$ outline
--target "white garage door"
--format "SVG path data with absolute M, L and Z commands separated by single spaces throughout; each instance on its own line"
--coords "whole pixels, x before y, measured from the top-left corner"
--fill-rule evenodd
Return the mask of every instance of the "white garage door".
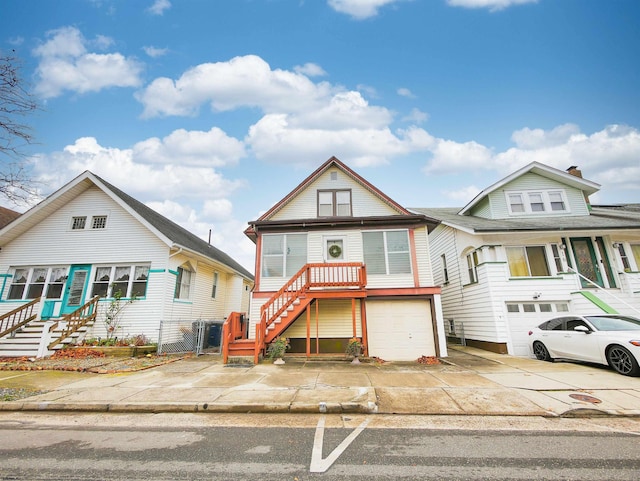
M 525 302 L 523 303 L 511 302 L 507 303 L 508 321 L 511 333 L 512 351 L 510 354 L 517 356 L 530 357 L 529 338 L 528 334 L 529 330 L 545 321 L 569 311 L 568 303 L 564 302 L 554 303 L 541 303 Z
M 375 356 L 388 361 L 414 361 L 423 356 L 435 356 L 435 349 L 430 304 L 429 300 L 407 300 L 403 301 L 395 300 L 366 300 L 369 356 Z

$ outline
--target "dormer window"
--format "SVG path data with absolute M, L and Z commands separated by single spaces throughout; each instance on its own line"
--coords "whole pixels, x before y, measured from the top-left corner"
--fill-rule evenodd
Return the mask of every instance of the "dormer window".
M 318 192 L 318 217 L 351 216 L 351 190 L 322 190 Z
M 549 212 L 559 213 L 568 211 L 564 190 L 550 190 L 548 191 L 534 191 L 512 192 L 507 192 L 506 195 L 509 211 L 511 215 L 526 214 L 535 214 Z

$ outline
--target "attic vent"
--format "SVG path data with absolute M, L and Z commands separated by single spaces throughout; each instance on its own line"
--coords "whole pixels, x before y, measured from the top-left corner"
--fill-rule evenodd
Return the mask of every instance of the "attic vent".
M 105 229 L 106 227 L 107 216 L 93 216 L 92 219 L 92 223 L 91 228 L 94 229 Z
M 86 216 L 77 216 L 79 217 L 74 217 L 72 218 L 72 222 L 71 229 L 74 230 L 81 230 L 85 228 L 86 222 Z
M 337 173 L 336 171 L 332 171 L 330 174 L 330 180 L 334 181 L 337 180 Z

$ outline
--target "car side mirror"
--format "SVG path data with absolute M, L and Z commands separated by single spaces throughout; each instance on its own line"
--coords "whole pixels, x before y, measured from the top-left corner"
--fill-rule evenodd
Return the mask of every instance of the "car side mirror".
M 582 332 L 586 334 L 590 334 L 592 331 L 588 328 L 585 326 L 581 325 L 574 327 L 574 331 Z

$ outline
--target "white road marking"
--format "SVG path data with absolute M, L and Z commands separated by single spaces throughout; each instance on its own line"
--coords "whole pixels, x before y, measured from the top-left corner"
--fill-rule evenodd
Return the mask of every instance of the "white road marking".
M 318 421 L 315 433 L 310 469 L 310 473 L 321 473 L 326 472 L 339 457 L 364 429 L 368 425 L 370 418 L 366 419 L 333 450 L 326 459 L 322 458 L 324 432 L 325 422 L 325 418 L 323 415 Z

